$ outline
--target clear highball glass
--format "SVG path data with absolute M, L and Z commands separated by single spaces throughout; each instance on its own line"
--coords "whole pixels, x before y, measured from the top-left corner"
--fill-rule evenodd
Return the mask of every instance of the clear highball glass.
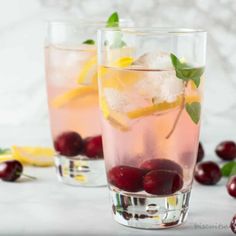
M 114 219 L 121 224 L 132 227 L 153 229 L 173 227 L 184 222 L 187 216 L 194 169 L 196 162 L 199 139 L 200 120 L 203 92 L 206 44 L 206 32 L 202 30 L 167 28 L 119 28 L 113 29 L 105 28 L 98 31 L 98 66 L 99 100 L 105 163 Z

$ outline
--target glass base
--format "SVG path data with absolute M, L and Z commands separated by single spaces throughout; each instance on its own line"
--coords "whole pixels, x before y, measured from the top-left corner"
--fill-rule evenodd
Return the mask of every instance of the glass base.
M 72 158 L 65 157 L 60 155 L 57 155 L 55 159 L 57 174 L 59 181 L 60 181 L 66 184 L 77 186 L 93 187 L 106 186 L 107 184 L 106 180 L 104 160 L 102 159 L 93 159 L 95 160 L 88 159 L 84 156 L 80 155 L 72 159 Z
M 111 188 L 110 191 L 112 202 L 112 207 L 114 219 L 119 223 L 126 226 L 138 228 L 149 229 L 155 229 L 168 228 L 180 225 L 186 220 L 188 212 L 189 201 L 190 195 L 190 190 L 185 192 L 181 192 L 168 196 L 160 196 L 156 197 L 150 196 L 149 197 L 145 196 L 135 195 L 131 196 L 117 191 Z

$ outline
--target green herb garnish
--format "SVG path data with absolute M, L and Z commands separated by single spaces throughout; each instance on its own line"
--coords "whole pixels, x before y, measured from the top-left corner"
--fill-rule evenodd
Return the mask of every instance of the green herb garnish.
M 10 153 L 10 149 L 6 148 L 0 148 L 0 155 L 1 155 L 5 154 Z
M 182 62 L 173 54 L 170 55 L 171 59 L 171 60 L 176 72 L 176 76 L 184 81 L 188 81 L 192 80 L 196 86 L 197 87 L 199 87 L 200 83 L 200 77 L 203 75 L 204 71 L 204 67 L 194 68 L 190 65 L 186 63 Z
M 119 31 L 115 32 L 114 30 L 114 36 L 110 44 L 106 39 L 105 44 L 105 46 L 110 46 L 110 48 L 121 48 L 125 46 L 126 46 L 126 44 L 122 39 L 123 36 L 121 32 Z M 110 28 L 115 27 L 119 27 L 119 16 L 117 12 L 114 12 L 108 19 L 106 25 L 106 27 Z
M 236 175 L 236 161 L 231 161 L 225 164 L 221 167 L 221 172 L 223 176 L 228 177 L 235 175 Z
M 89 40 L 86 40 L 82 43 L 84 44 L 91 45 L 95 45 L 95 41 L 92 39 L 87 39 Z
M 197 124 L 198 124 L 198 123 L 200 119 L 201 106 L 199 102 L 194 102 L 190 104 L 187 103 L 185 106 L 185 108 L 187 112 L 191 118 L 194 123 Z
M 185 103 L 185 89 L 190 81 L 194 81 L 193 82 L 197 88 L 199 87 L 201 78 L 204 72 L 204 67 L 201 67 L 195 68 L 190 65 L 186 63 L 181 61 L 178 57 L 171 53 L 170 56 L 172 64 L 174 67 L 176 73 L 176 77 L 182 80 L 184 85 L 183 93 L 182 98 L 182 103 L 180 109 L 173 126 L 166 138 L 169 138 L 174 131 L 175 128 L 182 112 L 185 108 L 190 117 L 195 124 L 199 124 L 198 123 L 200 119 L 201 105 L 199 102 L 188 103 Z
M 119 17 L 117 12 L 115 12 L 111 14 L 106 23 L 106 27 L 118 27 L 119 25 Z

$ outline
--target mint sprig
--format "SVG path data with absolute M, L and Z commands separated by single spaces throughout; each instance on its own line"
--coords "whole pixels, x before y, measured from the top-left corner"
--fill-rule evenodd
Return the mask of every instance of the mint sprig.
M 81 44 L 94 45 L 95 45 L 95 41 L 92 39 L 88 39 L 86 40 Z
M 184 85 L 182 97 L 182 102 L 180 108 L 180 109 L 175 120 L 172 128 L 166 137 L 167 139 L 171 136 L 174 131 L 182 113 L 185 108 L 186 111 L 189 115 L 192 121 L 197 125 L 200 119 L 201 108 L 201 104 L 199 102 L 187 103 L 186 104 L 185 97 L 185 89 L 190 81 L 194 81 L 193 82 L 197 88 L 199 87 L 200 83 L 200 79 L 204 72 L 204 67 L 195 68 L 190 65 L 186 63 L 181 61 L 177 56 L 171 53 L 170 56 L 172 64 L 174 67 L 176 73 L 176 77 L 182 80 Z
M 119 16 L 117 12 L 115 12 L 111 14 L 108 19 L 106 23 L 106 27 L 118 27 L 119 25 Z
M 114 36 L 111 43 L 109 43 L 106 39 L 105 44 L 106 46 L 110 46 L 110 48 L 121 48 L 125 46 L 126 46 L 126 44 L 122 39 L 122 33 L 119 31 L 114 31 Z M 119 16 L 117 12 L 114 12 L 108 19 L 106 23 L 106 27 L 110 28 L 115 27 L 119 27 Z
M 199 87 L 200 83 L 200 79 L 204 72 L 204 67 L 201 67 L 195 68 L 188 64 L 184 62 L 181 62 L 181 60 L 177 58 L 174 54 L 171 53 L 170 55 L 172 63 L 175 69 L 176 73 L 176 77 L 185 81 L 189 81 L 192 80 L 196 86 L 197 87 Z
M 0 148 L 0 155 L 1 155 L 5 154 L 10 153 L 10 149 L 6 148 Z
M 198 124 L 199 120 L 200 120 L 201 106 L 199 102 L 194 102 L 190 104 L 189 103 L 185 104 L 185 108 L 187 112 L 191 118 L 194 123 L 197 124 Z
M 186 85 L 189 81 L 193 81 L 197 88 L 199 87 L 200 83 L 200 79 L 204 72 L 204 67 L 201 67 L 195 68 L 188 64 L 184 62 L 180 62 L 182 61 L 175 55 L 171 53 L 170 55 L 172 63 L 175 69 L 176 73 L 176 77 L 186 82 Z M 195 124 L 199 124 L 198 123 L 200 119 L 201 105 L 199 102 L 195 102 L 190 104 L 189 103 L 185 104 L 185 108 L 190 117 Z
M 229 162 L 228 162 L 221 167 L 221 172 L 223 176 L 228 177 L 235 175 L 236 175 L 236 161 L 231 161 Z

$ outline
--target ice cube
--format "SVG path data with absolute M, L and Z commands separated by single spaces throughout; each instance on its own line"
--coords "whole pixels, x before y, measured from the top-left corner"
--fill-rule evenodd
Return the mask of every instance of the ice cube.
M 139 106 L 138 100 L 136 100 L 132 99 L 132 94 L 130 94 L 127 92 L 122 91 L 122 92 L 119 91 L 115 89 L 110 88 L 106 88 L 105 90 L 104 88 L 104 95 L 106 99 L 108 105 L 110 109 L 111 109 L 118 112 L 125 113 L 131 110 L 137 109 Z
M 173 67 L 170 56 L 170 54 L 165 52 L 154 52 L 150 53 L 145 53 L 133 62 L 133 65 L 147 69 L 151 69 L 168 70 L 173 68 Z
M 177 98 L 177 97 L 183 93 L 183 81 L 177 78 L 174 70 L 169 70 L 171 71 L 156 71 L 148 72 L 146 73 L 146 77 L 136 83 L 135 88 L 139 94 L 140 94 L 148 100 L 154 100 L 156 104 L 157 103 L 166 102 L 174 102 Z

